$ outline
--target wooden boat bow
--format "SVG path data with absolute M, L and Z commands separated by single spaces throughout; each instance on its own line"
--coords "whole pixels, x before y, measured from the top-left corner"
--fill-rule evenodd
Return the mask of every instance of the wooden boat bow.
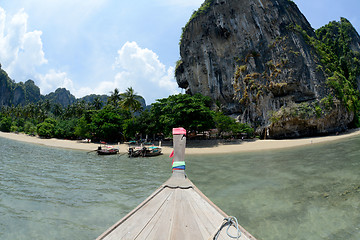
M 187 177 L 185 173 L 185 161 L 186 129 L 173 129 L 174 141 L 174 150 L 173 173 L 169 180 L 167 181 L 144 201 L 138 206 L 97 238 L 97 240 L 144 239 L 152 239 L 157 240 L 166 239 L 183 240 L 187 239 L 192 240 L 209 239 L 231 239 L 226 232 L 226 229 L 222 230 L 218 236 L 214 238 L 220 229 L 227 215 L 204 195 Z M 238 224 L 240 235 L 238 239 L 245 240 L 256 239 Z M 233 237 L 239 234 L 234 226 L 229 228 L 229 232 Z

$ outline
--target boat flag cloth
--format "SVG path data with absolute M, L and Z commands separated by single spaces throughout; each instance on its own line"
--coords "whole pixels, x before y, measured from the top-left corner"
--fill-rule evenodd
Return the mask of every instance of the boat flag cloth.
M 168 157 L 173 158 L 172 165 L 172 169 L 175 170 L 185 170 L 185 161 L 175 162 L 174 161 L 174 150 L 170 155 L 170 156 Z
M 181 161 L 179 162 L 173 162 L 172 168 L 174 169 L 172 170 L 185 170 L 185 161 Z
M 173 150 L 169 157 L 172 158 L 173 158 L 172 165 L 172 170 L 185 170 L 185 161 L 174 161 L 174 150 Z M 183 137 L 186 136 L 186 130 L 183 128 L 173 128 L 173 135 L 182 135 Z

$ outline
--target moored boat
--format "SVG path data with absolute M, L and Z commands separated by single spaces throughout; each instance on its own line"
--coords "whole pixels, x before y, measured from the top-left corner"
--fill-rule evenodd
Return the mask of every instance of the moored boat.
M 156 146 L 152 145 L 150 146 L 142 145 L 140 146 L 129 146 L 128 152 L 128 156 L 131 157 L 148 157 L 157 156 L 162 154 L 162 149 L 160 146 Z
M 146 156 L 157 156 L 161 154 L 162 152 L 162 148 L 157 146 L 149 146 L 151 147 L 147 147 L 146 154 Z
M 174 141 L 173 163 L 172 167 L 173 171 L 172 176 L 159 188 L 143 202 L 137 207 L 97 238 L 97 240 L 122 239 L 188 239 L 192 240 L 211 239 L 228 239 L 255 240 L 255 238 L 236 222 L 238 221 L 234 217 L 230 217 L 212 202 L 188 179 L 185 173 L 185 156 L 186 130 L 182 128 L 173 129 Z
M 98 155 L 114 155 L 119 153 L 119 149 L 117 148 L 115 148 L 111 146 L 99 146 L 97 150 Z

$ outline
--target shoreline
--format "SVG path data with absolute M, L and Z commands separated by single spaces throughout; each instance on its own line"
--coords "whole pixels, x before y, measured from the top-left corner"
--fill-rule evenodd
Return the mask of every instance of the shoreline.
M 187 142 L 186 150 L 186 154 L 222 154 L 227 153 L 250 152 L 269 150 L 273 150 L 289 148 L 329 142 L 360 135 L 360 129 L 354 129 L 347 132 L 336 135 L 316 137 L 295 139 L 273 140 L 248 140 L 226 143 L 219 143 L 215 141 L 207 140 L 192 140 Z M 74 140 L 65 140 L 52 138 L 50 139 L 43 139 L 38 137 L 26 135 L 22 133 L 17 134 L 15 133 L 10 133 L 0 132 L 0 137 L 17 141 L 52 147 L 86 151 L 92 151 L 96 150 L 100 143 L 88 143 L 84 141 Z M 118 145 L 109 145 L 112 146 L 119 147 L 120 153 L 127 153 L 128 145 L 126 144 L 122 144 Z M 172 146 L 162 146 L 162 151 L 164 155 L 172 153 Z

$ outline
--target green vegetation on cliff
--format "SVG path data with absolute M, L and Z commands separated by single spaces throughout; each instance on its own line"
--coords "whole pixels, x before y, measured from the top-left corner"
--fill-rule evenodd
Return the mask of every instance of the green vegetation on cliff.
M 332 90 L 335 97 L 340 100 L 342 104 L 346 105 L 347 110 L 353 112 L 355 117 L 354 122 L 354 126 L 360 126 L 360 92 L 359 94 L 360 85 L 358 87 L 360 75 L 360 53 L 352 50 L 353 41 L 359 40 L 358 34 L 350 22 L 346 18 L 341 18 L 340 22 L 333 21 L 315 31 L 316 37 L 310 37 L 306 32 L 302 30 L 300 26 L 295 26 L 294 29 L 302 34 L 307 42 L 314 47 L 321 58 L 319 68 L 323 69 L 328 79 L 327 83 Z
M 352 51 L 351 47 L 353 36 L 357 35 L 356 31 L 349 21 L 342 17 L 340 22 L 332 22 L 316 31 L 316 35 L 318 39 L 316 46 L 322 57 L 322 62 L 326 68 L 325 70 L 329 77 L 328 83 L 335 92 L 336 96 L 345 104 L 349 111 L 354 111 L 356 117 L 357 125 L 359 122 L 359 112 L 360 108 L 359 88 L 357 79 L 360 77 L 360 53 Z
M 33 80 L 29 80 L 24 83 L 23 82 L 15 83 L 2 68 L 0 64 L 0 106 L 21 105 L 32 103 L 40 101 L 42 97 L 40 93 L 40 89 L 35 84 Z
M 189 24 L 192 20 L 205 13 L 210 9 L 210 7 L 214 0 L 205 0 L 205 2 L 200 6 L 198 10 L 194 11 L 188 22 L 186 23 L 185 27 L 182 28 L 182 33 L 179 44 L 180 46 L 183 39 L 183 35 L 187 28 L 188 28 Z

